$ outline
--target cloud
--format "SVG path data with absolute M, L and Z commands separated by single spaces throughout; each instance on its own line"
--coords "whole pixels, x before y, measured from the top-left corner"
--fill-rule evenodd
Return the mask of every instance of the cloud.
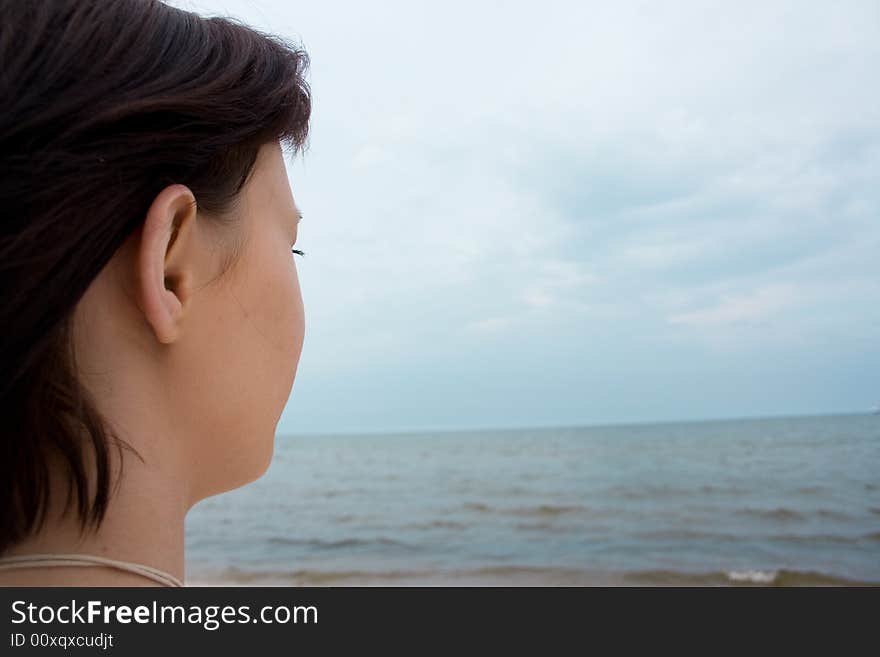
M 473 321 L 466 326 L 466 330 L 479 333 L 492 333 L 509 328 L 516 320 L 512 317 L 492 317 Z
M 604 384 L 590 372 L 616 373 L 626 364 L 626 380 L 664 391 L 654 413 L 692 415 L 691 392 L 667 382 L 677 363 L 700 363 L 703 390 L 722 388 L 732 363 L 753 368 L 741 379 L 761 386 L 760 363 L 811 360 L 862 363 L 877 361 L 880 224 L 880 99 L 873 63 L 880 60 L 880 9 L 875 2 L 689 2 L 668 6 L 644 2 L 511 2 L 383 3 L 381 9 L 361 3 L 292 5 L 266 0 L 201 2 L 303 40 L 312 58 L 312 84 L 315 100 L 310 152 L 290 168 L 292 190 L 305 215 L 299 239 L 308 256 L 298 262 L 309 328 L 300 367 L 315 379 L 360 381 L 378 407 L 389 401 L 371 379 L 455 367 L 454 379 L 466 405 L 469 388 L 506 390 L 510 380 L 545 378 L 545 398 L 523 397 L 518 405 L 543 404 L 575 417 Z M 779 407 L 795 403 L 802 379 L 795 371 L 771 400 Z M 299 407 L 296 421 L 330 422 L 329 411 Z M 840 375 L 839 389 L 858 396 L 857 374 Z M 434 418 L 437 400 L 425 398 L 410 404 Z M 746 413 L 729 393 L 713 407 Z M 629 408 L 631 397 L 603 397 L 603 406 Z M 496 369 L 481 365 L 491 351 Z M 478 424 L 505 420 L 473 416 Z
M 781 312 L 798 301 L 798 289 L 790 284 L 779 283 L 769 285 L 748 294 L 725 298 L 712 307 L 670 316 L 666 319 L 672 324 L 682 324 L 702 328 L 724 325 L 756 324 Z
M 534 274 L 534 279 L 527 284 L 523 290 L 521 299 L 531 308 L 544 308 L 550 306 L 558 305 L 565 300 L 576 300 L 585 297 L 588 293 L 586 286 L 597 284 L 597 276 L 586 271 L 585 264 L 576 262 L 552 259 L 548 259 L 538 265 Z

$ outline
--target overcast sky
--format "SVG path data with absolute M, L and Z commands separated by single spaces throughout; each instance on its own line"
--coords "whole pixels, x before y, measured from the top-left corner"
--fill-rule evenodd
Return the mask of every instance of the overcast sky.
M 876 2 L 466 2 L 292 2 L 288 0 L 189 0 L 170 3 L 207 15 L 227 15 L 301 43 L 310 54 L 314 102 L 309 151 L 288 165 L 293 194 L 305 217 L 300 227 L 297 262 L 306 310 L 306 338 L 293 391 L 279 427 L 280 433 L 541 426 L 867 411 L 880 402 L 880 212 L 880 5 Z

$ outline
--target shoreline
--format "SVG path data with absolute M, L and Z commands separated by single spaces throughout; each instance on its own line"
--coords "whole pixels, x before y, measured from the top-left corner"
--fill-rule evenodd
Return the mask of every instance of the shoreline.
M 600 572 L 560 568 L 503 566 L 451 571 L 297 571 L 285 573 L 248 572 L 235 569 L 231 572 L 212 574 L 197 574 L 187 580 L 186 585 L 196 587 L 464 587 L 692 587 L 714 586 L 735 587 L 793 587 L 802 586 L 859 587 L 879 587 L 880 582 L 854 579 L 819 572 L 787 570 L 733 570 L 725 572 L 688 572 L 661 570 L 622 572 Z

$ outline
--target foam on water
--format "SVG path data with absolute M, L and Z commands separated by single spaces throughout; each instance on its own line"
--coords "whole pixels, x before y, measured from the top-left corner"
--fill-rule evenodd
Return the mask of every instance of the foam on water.
M 732 571 L 727 574 L 728 578 L 733 582 L 750 582 L 762 584 L 768 584 L 773 582 L 778 574 L 774 571 L 747 570 L 748 571 Z

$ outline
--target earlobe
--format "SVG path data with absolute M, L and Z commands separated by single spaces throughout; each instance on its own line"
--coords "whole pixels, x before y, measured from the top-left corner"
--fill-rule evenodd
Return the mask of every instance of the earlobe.
M 196 203 L 192 192 L 185 185 L 175 184 L 163 189 L 150 206 L 143 225 L 137 260 L 136 273 L 139 306 L 159 342 L 165 344 L 173 343 L 178 339 L 185 310 L 192 288 L 192 263 L 187 259 L 196 217 Z

